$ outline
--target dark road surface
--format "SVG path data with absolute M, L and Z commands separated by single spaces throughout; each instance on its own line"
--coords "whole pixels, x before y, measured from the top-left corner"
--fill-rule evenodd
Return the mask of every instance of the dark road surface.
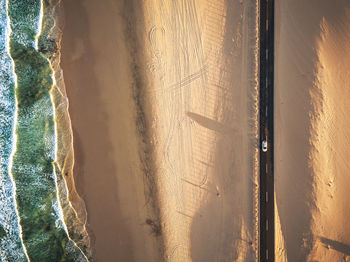
M 259 81 L 260 89 L 260 101 L 259 105 L 260 113 L 260 178 L 260 234 L 259 262 L 271 262 L 275 260 L 274 247 L 274 236 L 275 232 L 274 225 L 274 185 L 273 162 L 274 158 L 273 145 L 273 129 L 274 109 L 273 105 L 274 91 L 274 4 L 274 0 L 260 0 L 260 31 L 260 52 L 259 59 L 260 77 Z M 263 152 L 262 147 L 262 141 L 267 140 L 267 152 Z

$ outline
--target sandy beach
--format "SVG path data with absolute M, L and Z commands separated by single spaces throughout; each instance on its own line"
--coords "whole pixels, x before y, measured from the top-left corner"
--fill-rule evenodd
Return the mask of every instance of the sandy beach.
M 125 1 L 63 0 L 65 24 L 63 33 L 61 66 L 63 70 L 73 128 L 75 160 L 74 173 L 78 193 L 84 198 L 87 211 L 87 227 L 91 236 L 94 256 L 97 261 L 257 261 L 258 231 L 257 95 L 257 1 L 236 1 L 232 2 L 203 0 L 199 1 Z
M 69 102 L 73 129 L 75 160 L 74 176 L 78 192 L 85 201 L 88 223 L 95 261 L 256 261 L 258 248 L 257 99 L 257 3 L 253 1 L 172 1 L 153 0 L 142 3 L 138 1 L 82 1 L 64 0 L 65 20 L 62 47 L 62 66 Z M 347 44 L 349 40 L 350 5 L 344 1 L 338 0 L 331 4 L 326 1 L 288 1 L 278 2 L 276 8 L 275 113 L 276 261 L 346 261 L 350 255 L 350 237 L 347 223 L 349 200 L 347 192 L 348 178 L 348 122 L 347 107 L 349 78 L 347 72 L 350 50 Z
M 348 261 L 350 253 L 350 237 L 347 219 L 349 215 L 349 196 L 346 189 L 349 183 L 347 159 L 350 153 L 348 143 L 349 132 L 347 128 L 349 121 L 348 113 L 349 89 L 349 17 L 350 6 L 347 1 L 278 1 L 276 12 L 276 52 L 275 73 L 276 77 L 275 134 L 275 155 L 276 197 L 281 226 L 281 233 L 276 247 L 277 261 Z
M 74 141 L 75 160 L 74 173 L 78 192 L 85 201 L 88 217 L 88 229 L 91 236 L 94 256 L 97 261 L 161 261 L 161 238 L 153 235 L 151 222 L 154 217 L 149 199 L 146 195 L 144 171 L 140 158 L 139 134 L 136 125 L 136 106 L 133 97 L 133 82 L 132 61 L 124 34 L 125 24 L 123 13 L 127 7 L 120 1 L 75 1 L 65 0 L 63 4 L 65 16 L 65 25 L 63 33 L 61 66 L 63 69 L 65 82 L 70 105 L 69 109 L 72 121 Z
M 256 2 L 252 1 L 227 3 L 223 1 L 180 1 L 174 2 L 153 0 L 145 4 L 146 30 L 150 33 L 146 46 L 150 60 L 148 77 L 153 81 L 149 95 L 155 114 L 152 124 L 155 130 L 157 165 L 159 169 L 159 188 L 161 219 L 166 223 L 163 230 L 167 261 L 253 261 L 257 259 L 257 163 L 256 138 L 257 140 L 256 103 L 257 92 L 256 65 Z

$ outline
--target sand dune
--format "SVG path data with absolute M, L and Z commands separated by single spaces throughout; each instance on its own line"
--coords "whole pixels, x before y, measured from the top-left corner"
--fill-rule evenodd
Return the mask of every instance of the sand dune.
M 256 261 L 258 248 L 257 199 L 258 195 L 257 156 L 257 3 L 253 1 L 172 1 L 152 0 L 144 2 L 136 1 L 88 1 L 64 0 L 66 26 L 63 32 L 62 61 L 74 133 L 75 167 L 74 171 L 78 192 L 85 199 L 88 215 L 88 228 L 93 240 L 95 259 L 101 261 Z M 275 175 L 276 181 L 276 261 L 346 261 L 350 255 L 350 236 L 347 229 L 348 205 L 348 125 L 347 102 L 349 98 L 348 86 L 349 36 L 349 4 L 345 1 L 293 1 L 277 1 L 276 20 Z
M 347 108 L 349 78 L 348 74 L 349 38 L 349 2 L 340 1 L 281 1 L 277 3 L 276 70 L 276 141 L 275 153 L 276 195 L 282 230 L 288 261 L 341 261 L 348 256 L 349 232 L 346 221 L 349 203 L 346 189 L 348 182 L 348 167 L 346 161 L 348 154 Z
M 349 112 L 350 90 L 350 77 L 349 73 L 350 63 L 350 32 L 349 28 L 350 22 L 350 4 L 349 9 L 335 21 L 327 21 L 326 16 L 321 23 L 321 36 L 317 44 L 317 54 L 319 60 L 317 66 L 317 78 L 314 82 L 318 92 L 311 97 L 315 102 L 315 112 L 313 122 L 313 133 L 311 140 L 313 147 L 310 153 L 311 163 L 315 177 L 315 199 L 317 209 L 313 210 L 313 218 L 312 229 L 315 236 L 315 242 L 309 258 L 315 260 L 332 261 L 340 261 L 350 256 L 350 228 L 348 224 L 350 202 L 348 189 L 350 184 L 348 171 L 349 171 L 350 144 L 348 127 L 350 123 Z

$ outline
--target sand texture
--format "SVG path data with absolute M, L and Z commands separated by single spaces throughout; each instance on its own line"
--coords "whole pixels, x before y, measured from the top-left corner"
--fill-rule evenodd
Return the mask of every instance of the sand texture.
M 226 3 L 225 1 L 172 1 L 152 0 L 145 4 L 145 28 L 149 33 L 146 42 L 148 90 L 148 98 L 151 102 L 154 114 L 151 121 L 154 132 L 154 138 L 161 217 L 165 248 L 166 261 L 255 261 L 257 253 L 257 126 L 257 75 L 256 1 L 251 1 Z
M 257 2 L 252 0 L 242 1 L 184 0 L 174 1 L 152 0 L 148 1 L 76 0 L 64 0 L 65 20 L 63 35 L 61 64 L 70 105 L 69 110 L 72 119 L 75 159 L 74 174 L 78 192 L 84 199 L 87 211 L 87 227 L 92 240 L 95 261 L 256 261 L 258 246 L 258 196 L 257 101 L 258 97 L 257 74 Z
M 350 53 L 349 40 L 350 4 L 346 1 L 281 1 L 277 3 L 276 68 L 276 83 L 275 156 L 276 196 L 281 226 L 280 239 L 284 239 L 285 251 L 276 261 L 285 261 L 286 254 L 288 261 L 350 261 L 350 230 L 348 221 L 350 201 L 348 190 L 349 181 L 349 128 L 350 120 L 348 115 L 350 94 L 349 57 Z
M 74 174 L 79 194 L 84 198 L 88 215 L 88 229 L 91 237 L 95 260 L 100 261 L 161 261 L 161 246 L 159 237 L 154 235 L 150 227 L 147 223 L 148 219 L 154 219 L 154 215 L 146 194 L 144 167 L 140 157 L 140 142 L 141 138 L 136 126 L 137 111 L 133 95 L 134 77 L 132 57 L 130 53 L 125 29 L 126 23 L 123 13 L 128 7 L 123 5 L 122 1 L 84 1 L 68 0 L 63 2 L 65 15 L 65 25 L 63 33 L 62 52 L 62 61 L 61 65 L 64 71 L 64 77 L 70 104 L 69 108 L 72 121 L 74 142 L 75 158 Z

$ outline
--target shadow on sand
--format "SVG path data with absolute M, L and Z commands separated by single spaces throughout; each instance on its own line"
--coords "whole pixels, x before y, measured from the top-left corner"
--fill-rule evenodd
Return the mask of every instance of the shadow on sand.
M 346 244 L 345 243 L 333 240 L 323 237 L 319 237 L 320 242 L 324 244 L 326 248 L 329 248 L 344 254 L 345 255 L 350 256 L 350 245 Z
M 186 112 L 186 115 L 196 122 L 200 125 L 206 128 L 223 134 L 228 133 L 231 131 L 231 132 L 234 131 L 227 126 L 228 125 L 223 125 L 223 124 L 219 122 L 206 117 L 196 113 L 190 112 Z
M 248 99 L 254 94 L 254 84 L 247 79 L 254 79 L 251 65 L 253 61 L 246 63 L 247 55 L 232 57 L 232 37 L 240 30 L 246 30 L 244 34 L 250 30 L 254 30 L 254 26 L 247 30 L 241 27 L 241 14 L 245 12 L 243 7 L 230 2 L 220 4 L 216 1 L 212 1 L 211 6 L 215 7 L 209 14 L 212 22 L 216 19 L 220 24 L 220 14 L 216 14 L 217 10 L 225 10 L 225 29 L 215 37 L 206 39 L 211 45 L 219 45 L 226 59 L 217 71 L 221 72 L 225 71 L 225 77 L 215 75 L 215 70 L 207 72 L 209 78 L 214 78 L 216 82 L 209 85 L 220 85 L 223 88 L 215 90 L 215 94 L 222 97 L 217 106 L 221 109 L 220 122 L 189 111 L 185 114 L 202 127 L 216 132 L 213 160 L 206 164 L 210 174 L 209 181 L 205 186 L 212 191 L 217 190 L 217 193 L 212 193 L 202 190 L 205 198 L 200 207 L 193 217 L 191 231 L 191 257 L 193 262 L 233 261 L 244 258 L 244 261 L 255 261 L 254 242 L 254 186 L 253 182 L 254 172 L 254 147 L 255 139 L 249 123 L 254 103 Z M 206 163 L 208 157 L 205 149 L 202 155 L 193 156 Z M 250 23 L 255 21 L 254 7 L 248 10 Z M 254 39 L 244 35 L 245 40 L 250 41 L 248 44 L 250 48 Z M 248 51 L 248 45 L 244 45 L 242 52 Z M 223 37 L 223 43 L 214 41 Z M 217 63 L 216 57 L 212 63 Z M 235 51 L 241 53 L 240 49 Z
M 326 0 L 312 0 L 307 2 L 300 0 L 289 0 L 287 1 L 276 1 L 276 46 L 275 75 L 276 79 L 275 92 L 275 143 L 275 187 L 277 206 L 278 206 L 282 232 L 285 240 L 285 248 L 287 252 L 287 261 L 292 262 L 306 261 L 313 247 L 314 237 L 311 231 L 312 211 L 317 203 L 314 197 L 314 173 L 310 166 L 310 132 L 312 125 L 310 115 L 312 111 L 312 101 L 310 95 L 310 90 L 314 85 L 314 73 L 316 69 L 317 53 L 316 42 L 321 33 L 321 25 L 323 18 L 331 25 L 335 26 L 348 9 L 349 3 L 343 0 L 337 0 L 330 2 Z M 294 45 L 294 41 L 301 41 L 300 45 Z M 299 77 L 303 73 L 308 77 Z

